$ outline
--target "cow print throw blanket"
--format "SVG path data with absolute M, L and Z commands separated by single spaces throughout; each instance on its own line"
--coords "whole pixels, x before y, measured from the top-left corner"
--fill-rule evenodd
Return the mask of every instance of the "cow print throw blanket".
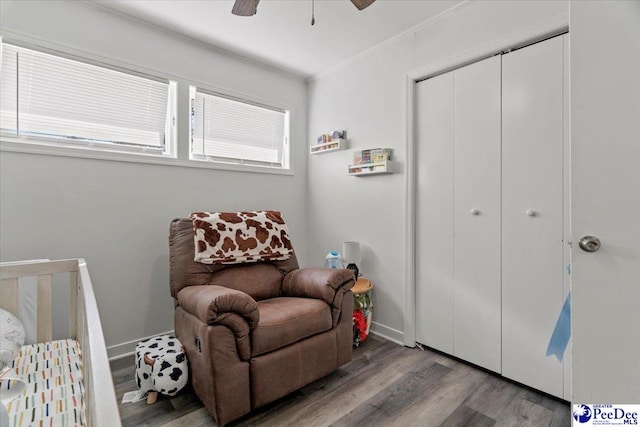
M 252 212 L 195 212 L 190 214 L 190 218 L 193 222 L 195 250 L 194 261 L 206 264 L 234 264 L 251 262 L 285 260 L 290 258 L 293 252 L 287 228 L 280 212 L 276 211 L 256 211 Z

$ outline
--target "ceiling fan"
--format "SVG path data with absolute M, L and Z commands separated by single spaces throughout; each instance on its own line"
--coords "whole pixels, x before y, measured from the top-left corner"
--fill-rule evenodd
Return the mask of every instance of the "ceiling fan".
M 232 14 L 240 16 L 251 16 L 256 14 L 257 10 L 257 6 L 260 0 L 236 0 L 234 5 L 232 9 Z M 362 10 L 366 8 L 372 4 L 376 0 L 351 0 L 358 10 Z

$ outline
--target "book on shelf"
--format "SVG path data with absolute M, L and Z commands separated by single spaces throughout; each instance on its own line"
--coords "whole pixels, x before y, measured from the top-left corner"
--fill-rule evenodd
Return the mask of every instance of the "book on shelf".
M 391 160 L 391 149 L 387 148 L 379 148 L 375 149 L 371 149 L 371 162 L 374 163 L 380 163 L 382 162 Z
M 317 144 L 324 144 L 332 142 L 336 141 L 334 142 L 338 143 L 341 140 L 345 140 L 346 138 L 346 131 L 342 130 L 344 131 L 334 131 L 330 133 L 324 134 L 321 135 L 317 137 Z
M 357 151 L 354 151 L 353 156 L 353 164 L 355 165 L 373 163 L 380 163 L 391 160 L 391 149 L 387 148 L 377 148 L 373 149 L 369 149 Z

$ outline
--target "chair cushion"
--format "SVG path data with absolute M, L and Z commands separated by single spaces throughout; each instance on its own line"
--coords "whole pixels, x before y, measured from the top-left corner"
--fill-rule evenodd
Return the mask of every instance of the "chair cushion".
M 311 336 L 331 329 L 332 325 L 331 310 L 328 304 L 321 300 L 309 298 L 285 297 L 280 297 L 257 302 L 260 318 L 257 328 L 252 331 L 252 356 L 257 356 L 277 349 Z
M 284 276 L 283 272 L 274 265 L 269 263 L 259 263 L 255 264 L 248 264 L 228 267 L 211 275 L 210 284 L 218 285 L 244 292 L 257 301 L 281 296 L 282 281 Z

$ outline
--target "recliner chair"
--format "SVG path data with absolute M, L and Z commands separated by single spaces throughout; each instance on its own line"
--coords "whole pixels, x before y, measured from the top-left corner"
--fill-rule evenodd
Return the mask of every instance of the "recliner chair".
M 194 222 L 187 218 L 172 220 L 170 227 L 170 289 L 175 305 L 175 333 L 183 344 L 189 363 L 193 389 L 219 426 L 223 425 L 329 374 L 352 359 L 352 318 L 353 298 L 350 290 L 354 283 L 353 272 L 345 269 L 307 268 L 300 270 L 294 252 L 288 260 L 244 263 L 231 265 L 194 262 Z

